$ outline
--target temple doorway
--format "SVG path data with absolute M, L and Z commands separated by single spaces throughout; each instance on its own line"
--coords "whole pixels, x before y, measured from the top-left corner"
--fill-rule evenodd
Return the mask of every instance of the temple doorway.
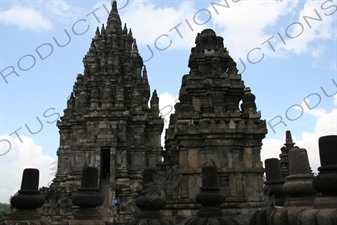
M 109 179 L 110 173 L 110 149 L 108 148 L 102 148 L 101 151 L 101 179 Z

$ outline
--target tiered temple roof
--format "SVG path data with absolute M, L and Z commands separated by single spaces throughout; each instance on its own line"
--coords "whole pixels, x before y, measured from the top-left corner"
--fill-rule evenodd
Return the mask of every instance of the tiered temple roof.
M 123 29 L 117 9 L 117 2 L 113 1 L 112 8 L 106 26 L 97 29 L 88 52 L 83 59 L 84 67 L 84 74 L 78 74 L 64 113 L 57 125 L 60 131 L 60 145 L 57 152 L 58 158 L 58 167 L 56 177 L 51 187 L 54 191 L 50 199 L 50 206 L 54 204 L 62 204 L 59 214 L 71 214 L 71 202 L 68 198 L 75 192 L 79 186 L 83 166 L 91 166 L 99 168 L 99 176 L 102 182 L 107 180 L 106 197 L 108 202 L 104 205 L 107 209 L 113 198 L 117 200 L 121 212 L 129 213 L 133 210 L 132 201 L 132 195 L 139 189 L 142 178 L 142 170 L 146 167 L 155 167 L 161 159 L 162 148 L 160 142 L 160 138 L 163 128 L 163 121 L 159 115 L 159 99 L 155 89 L 150 100 L 150 87 L 148 81 L 146 68 L 138 51 L 136 41 L 133 37 L 131 29 L 127 29 L 125 24 Z
M 188 65 L 190 69 L 189 74 L 183 76 L 179 96 L 179 102 L 175 106 L 175 113 L 171 115 L 169 127 L 166 131 L 165 148 L 171 154 L 171 162 L 184 175 L 179 188 L 173 193 L 173 198 L 185 199 L 185 203 L 195 203 L 195 197 L 201 185 L 201 167 L 209 162 L 218 168 L 220 187 L 222 193 L 226 195 L 226 199 L 233 202 L 233 206 L 248 201 L 258 201 L 258 196 L 263 186 L 263 169 L 260 157 L 262 141 L 267 132 L 265 120 L 261 120 L 261 114 L 257 109 L 255 102 L 255 96 L 249 88 L 245 86 L 237 69 L 236 64 L 223 44 L 223 38 L 216 35 L 212 29 L 206 29 L 197 35 L 195 42 L 196 46 L 192 47 Z

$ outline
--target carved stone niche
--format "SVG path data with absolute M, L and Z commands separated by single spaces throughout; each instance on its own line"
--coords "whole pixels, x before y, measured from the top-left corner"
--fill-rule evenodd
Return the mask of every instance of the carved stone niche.
M 180 109 L 181 114 L 184 115 L 189 115 L 193 113 L 193 107 L 190 105 L 181 104 Z
M 218 115 L 223 113 L 225 110 L 225 105 L 221 104 L 223 105 L 220 104 L 218 105 L 214 105 L 213 108 L 214 113 Z
M 212 112 L 212 105 L 210 103 L 206 102 L 201 105 L 201 110 L 203 114 L 211 114 Z
M 219 182 L 220 192 L 226 196 L 229 197 L 231 196 L 230 189 L 229 178 L 229 174 L 227 173 L 220 173 L 219 176 Z
M 122 143 L 126 142 L 126 127 L 123 125 L 118 125 L 117 130 L 117 135 L 119 144 L 120 143 Z

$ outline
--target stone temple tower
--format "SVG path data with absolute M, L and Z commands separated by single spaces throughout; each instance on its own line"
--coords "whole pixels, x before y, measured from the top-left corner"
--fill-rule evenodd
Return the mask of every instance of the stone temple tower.
M 172 197 L 172 205 L 168 200 L 166 208 L 180 208 L 183 217 L 189 214 L 189 210 L 197 208 L 195 197 L 198 193 L 201 186 L 201 166 L 206 165 L 216 165 L 218 172 L 221 192 L 226 195 L 226 204 L 228 208 L 239 208 L 243 203 L 257 201 L 263 186 L 263 175 L 264 171 L 260 157 L 262 141 L 267 132 L 265 121 L 261 120 L 261 114 L 257 109 L 254 95 L 249 88 L 245 86 L 237 69 L 236 64 L 223 44 L 223 38 L 216 35 L 212 29 L 206 29 L 197 35 L 195 42 L 196 46 L 192 48 L 188 65 L 190 69 L 189 74 L 183 76 L 179 96 L 179 102 L 175 106 L 175 114 L 171 114 L 169 127 L 166 131 L 165 142 L 165 149 L 169 152 L 171 164 L 179 170 L 183 176 L 179 185 L 173 192 Z M 180 203 L 178 207 L 176 201 Z
M 150 88 L 147 76 L 147 72 L 142 59 L 138 52 L 136 41 L 133 37 L 131 30 L 127 29 L 126 25 L 122 28 L 121 21 L 117 9 L 117 4 L 115 0 L 105 28 L 104 24 L 101 29 L 97 29 L 95 36 L 92 40 L 90 48 L 83 60 L 84 66 L 84 74 L 78 74 L 65 110 L 64 115 L 57 124 L 60 134 L 60 145 L 57 151 L 58 159 L 57 174 L 48 193 L 48 200 L 43 213 L 55 219 L 57 215 L 64 219 L 67 215 L 71 217 L 72 213 L 71 197 L 79 186 L 83 166 L 90 166 L 99 168 L 100 185 L 106 200 L 103 207 L 108 208 L 115 208 L 118 204 L 118 214 L 128 218 L 134 210 L 132 195 L 139 189 L 141 189 L 142 171 L 145 167 L 155 167 L 161 159 L 162 149 L 160 139 L 163 128 L 163 121 L 159 116 L 159 99 L 155 90 L 154 90 L 150 99 Z

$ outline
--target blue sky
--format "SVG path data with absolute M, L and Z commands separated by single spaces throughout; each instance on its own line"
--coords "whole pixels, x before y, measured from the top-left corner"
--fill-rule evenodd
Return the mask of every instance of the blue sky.
M 173 105 L 179 90 L 182 76 L 190 71 L 187 66 L 190 50 L 194 45 L 195 36 L 205 28 L 213 28 L 218 35 L 223 37 L 225 45 L 236 62 L 246 86 L 250 87 L 256 96 L 257 107 L 268 124 L 268 133 L 263 143 L 262 160 L 269 157 L 277 157 L 284 142 L 285 131 L 290 129 L 297 145 L 307 149 L 313 170 L 317 170 L 319 164 L 317 140 L 322 135 L 337 134 L 337 64 L 337 39 L 336 26 L 337 0 L 311 1 L 278 1 L 274 0 L 256 1 L 221 1 L 217 0 L 179 1 L 124 0 L 117 3 L 122 22 L 131 28 L 139 49 L 147 68 L 151 90 L 156 89 L 160 97 L 160 108 L 168 121 L 169 105 Z M 35 167 L 41 170 L 40 186 L 46 185 L 51 181 L 54 170 L 57 150 L 59 143 L 59 133 L 55 122 L 65 109 L 67 98 L 70 94 L 78 73 L 84 73 L 82 59 L 88 50 L 96 28 L 107 21 L 108 14 L 105 8 L 110 9 L 110 1 L 1 1 L 0 13 L 0 156 L 0 202 L 7 202 L 9 197 L 19 189 L 22 170 L 26 167 Z

